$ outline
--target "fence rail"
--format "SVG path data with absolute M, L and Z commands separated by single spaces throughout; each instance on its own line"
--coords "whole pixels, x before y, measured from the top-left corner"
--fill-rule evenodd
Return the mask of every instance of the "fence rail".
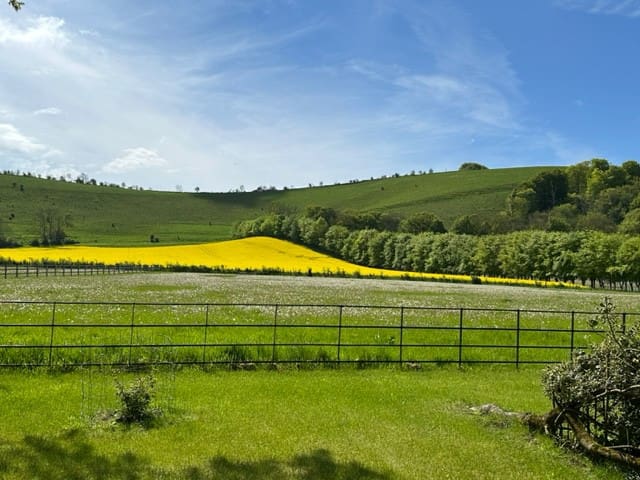
M 113 265 L 97 264 L 83 264 L 75 263 L 65 264 L 61 263 L 51 264 L 9 263 L 0 263 L 0 276 L 5 279 L 24 277 L 72 276 L 93 275 L 110 275 L 128 273 L 137 273 L 157 270 L 157 267 L 132 264 L 117 264 Z
M 602 330 L 592 328 L 590 321 L 595 312 L 539 310 L 353 305 L 200 303 L 47 302 L 2 301 L 0 305 L 0 367 L 35 366 L 58 367 L 100 365 L 129 366 L 165 364 L 230 365 L 249 369 L 258 364 L 396 364 L 450 363 L 454 364 L 491 363 L 520 365 L 554 363 L 568 359 L 575 351 L 587 349 L 602 336 Z M 618 313 L 618 320 L 622 331 L 640 315 L 636 313 Z

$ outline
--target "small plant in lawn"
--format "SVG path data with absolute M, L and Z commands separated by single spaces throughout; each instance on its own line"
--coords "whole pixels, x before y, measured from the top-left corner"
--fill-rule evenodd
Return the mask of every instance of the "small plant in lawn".
M 155 379 L 152 374 L 144 377 L 139 377 L 130 383 L 126 384 L 116 380 L 116 394 L 121 403 L 121 408 L 116 411 L 115 417 L 117 422 L 129 425 L 135 423 L 147 425 L 153 420 L 161 415 L 160 409 L 152 407 L 151 403 L 153 399 L 155 384 Z

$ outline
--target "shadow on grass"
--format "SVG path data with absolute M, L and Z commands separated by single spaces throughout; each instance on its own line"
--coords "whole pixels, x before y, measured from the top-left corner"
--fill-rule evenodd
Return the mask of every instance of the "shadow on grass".
M 264 460 L 253 462 L 231 461 L 223 457 L 216 457 L 210 460 L 206 468 L 193 468 L 185 471 L 185 478 L 192 480 L 211 480 L 215 479 L 236 480 L 252 479 L 257 480 L 327 480 L 391 480 L 391 476 L 370 469 L 357 462 L 337 463 L 329 451 L 321 449 L 308 454 L 297 455 L 290 461 L 284 462 L 273 460 Z
M 113 457 L 97 453 L 81 431 L 74 430 L 61 437 L 53 439 L 27 435 L 20 443 L 0 443 L 0 478 L 23 478 L 60 480 L 111 479 L 122 479 L 131 480 L 163 478 L 195 480 L 243 480 L 247 479 L 268 480 L 392 480 L 392 476 L 372 470 L 357 462 L 338 463 L 329 451 L 321 449 L 308 454 L 301 454 L 288 461 L 270 460 L 246 461 L 230 460 L 221 456 L 212 458 L 201 465 L 165 470 L 161 467 L 152 465 L 148 460 L 128 451 Z
M 150 465 L 132 453 L 125 453 L 112 458 L 96 452 L 93 446 L 84 440 L 78 431 L 74 430 L 60 438 L 52 439 L 35 436 L 26 436 L 21 443 L 9 445 L 0 445 L 0 478 L 14 478 L 24 478 L 60 480 L 65 479 L 73 480 L 88 479 L 135 479 L 146 478 L 141 474 L 150 470 Z

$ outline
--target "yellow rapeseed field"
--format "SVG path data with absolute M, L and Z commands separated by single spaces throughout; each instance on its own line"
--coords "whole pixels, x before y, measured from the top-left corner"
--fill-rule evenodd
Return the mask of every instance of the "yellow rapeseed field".
M 292 273 L 340 274 L 395 278 L 406 277 L 446 281 L 471 282 L 471 277 L 466 275 L 455 275 L 406 272 L 373 268 L 352 264 L 286 241 L 267 237 L 252 237 L 244 239 L 202 244 L 186 245 L 135 247 L 103 247 L 75 245 L 58 247 L 32 247 L 0 249 L 0 259 L 16 262 L 49 262 L 92 263 L 111 265 L 126 263 L 144 265 L 177 266 L 200 266 L 224 270 L 247 270 L 251 271 L 270 270 Z M 481 277 L 483 282 L 492 283 L 510 283 L 524 285 L 539 285 L 558 286 L 557 282 L 539 282 Z

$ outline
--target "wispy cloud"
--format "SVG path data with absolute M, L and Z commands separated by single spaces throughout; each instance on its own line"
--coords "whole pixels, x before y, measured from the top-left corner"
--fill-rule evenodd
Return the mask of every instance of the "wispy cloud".
M 110 181 L 172 189 L 176 183 L 221 191 L 239 186 L 286 185 L 342 181 L 416 169 L 451 169 L 469 158 L 469 145 L 490 159 L 512 158 L 535 142 L 538 152 L 548 137 L 543 133 L 534 134 L 521 115 L 523 101 L 518 78 L 505 48 L 460 8 L 441 1 L 375 2 L 375 10 L 367 3 L 335 2 L 334 8 L 319 7 L 316 2 L 226 1 L 196 3 L 187 13 L 152 2 L 135 2 L 122 11 L 115 2 L 84 3 L 71 0 L 66 12 L 61 5 L 58 16 L 28 17 L 31 10 L 0 18 L 0 108 L 0 159 L 53 171 L 64 167 Z M 516 148 L 512 138 L 527 139 L 527 134 L 538 139 Z
M 40 115 L 59 115 L 62 113 L 61 109 L 60 109 L 56 107 L 49 107 L 45 108 L 39 109 L 33 112 L 33 115 L 37 116 Z
M 592 14 L 613 15 L 619 15 L 634 18 L 640 18 L 640 0 L 556 0 L 555 3 L 559 7 L 567 9 L 581 11 Z

